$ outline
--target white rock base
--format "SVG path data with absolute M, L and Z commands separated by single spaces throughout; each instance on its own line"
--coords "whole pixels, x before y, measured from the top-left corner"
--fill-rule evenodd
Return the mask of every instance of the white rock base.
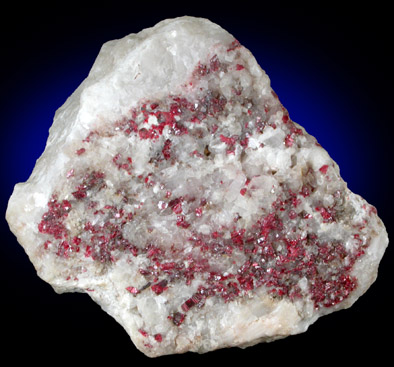
M 230 346 L 247 346 L 303 332 L 320 316 L 351 306 L 376 278 L 378 266 L 388 242 L 387 234 L 375 208 L 350 191 L 340 176 L 338 167 L 315 139 L 291 119 L 270 86 L 269 79 L 249 51 L 228 33 L 208 20 L 184 17 L 164 21 L 151 28 L 104 45 L 88 77 L 56 113 L 46 148 L 27 182 L 16 185 L 7 210 L 8 223 L 29 256 L 39 275 L 58 292 L 86 292 L 124 327 L 139 350 L 151 357 L 188 351 L 203 352 Z

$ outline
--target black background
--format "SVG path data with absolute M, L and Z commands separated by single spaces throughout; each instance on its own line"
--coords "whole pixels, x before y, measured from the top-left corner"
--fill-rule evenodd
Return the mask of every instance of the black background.
M 271 78 L 272 85 L 293 120 L 304 126 L 327 150 L 341 168 L 341 173 L 351 189 L 375 205 L 390 234 L 393 229 L 393 201 L 391 176 L 394 168 L 392 148 L 394 142 L 392 125 L 393 79 L 391 75 L 393 36 L 389 7 L 376 3 L 346 7 L 344 3 L 322 2 L 314 6 L 295 4 L 241 1 L 223 3 L 199 1 L 176 3 L 99 2 L 84 7 L 67 1 L 60 6 L 33 4 L 8 6 L 2 10 L 1 33 L 1 63 L 2 68 L 1 97 L 1 213 L 5 213 L 7 202 L 15 183 L 25 181 L 29 176 L 36 160 L 43 151 L 54 113 L 87 75 L 103 43 L 152 26 L 162 19 L 185 15 L 206 17 L 225 28 L 253 53 Z M 28 357 L 30 362 L 49 365 L 57 362 L 78 365 L 89 363 L 142 363 L 146 364 L 208 362 L 280 363 L 333 364 L 372 357 L 382 361 L 390 354 L 390 333 L 393 326 L 391 269 L 394 264 L 393 249 L 389 247 L 381 263 L 378 279 L 369 290 L 352 308 L 324 317 L 311 326 L 306 333 L 268 344 L 262 344 L 243 350 L 236 348 L 221 350 L 203 355 L 189 353 L 177 356 L 167 356 L 152 360 L 137 351 L 124 330 L 86 295 L 78 294 L 57 295 L 50 286 L 36 276 L 34 268 L 10 231 L 2 215 L 0 257 L 2 324 L 0 328 L 2 337 L 1 349 L 3 360 L 11 356 L 16 363 Z

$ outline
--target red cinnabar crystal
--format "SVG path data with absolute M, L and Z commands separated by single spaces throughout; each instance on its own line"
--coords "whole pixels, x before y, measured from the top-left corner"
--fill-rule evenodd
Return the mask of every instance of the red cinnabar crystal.
M 87 292 L 122 323 L 141 350 L 151 356 L 191 350 L 200 352 L 231 345 L 247 345 L 303 331 L 321 315 L 351 305 L 368 287 L 376 277 L 377 266 L 387 243 L 387 236 L 375 208 L 351 192 L 340 177 L 338 167 L 318 143 L 292 120 L 253 57 L 231 35 L 207 21 L 187 17 L 180 20 L 169 20 L 137 37 L 130 36 L 106 45 L 88 79 L 55 116 L 58 121 L 51 131 L 47 150 L 28 184 L 16 190 L 17 199 L 10 200 L 12 225 L 43 278 L 48 279 L 56 289 Z

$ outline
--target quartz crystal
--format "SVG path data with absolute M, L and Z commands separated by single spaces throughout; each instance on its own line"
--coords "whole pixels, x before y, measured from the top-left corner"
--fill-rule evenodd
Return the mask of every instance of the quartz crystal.
M 7 210 L 8 223 L 42 279 L 51 284 L 56 292 L 85 292 L 124 327 L 138 349 L 150 357 L 192 351 L 201 353 L 224 347 L 244 347 L 303 332 L 320 316 L 351 306 L 376 279 L 378 266 L 388 242 L 387 233 L 374 207 L 348 189 L 340 175 L 338 166 L 312 136 L 290 118 L 288 112 L 270 87 L 270 80 L 249 51 L 221 27 L 205 19 L 182 17 L 161 22 L 154 27 L 104 44 L 88 76 L 56 113 L 46 148 L 27 182 L 16 185 Z

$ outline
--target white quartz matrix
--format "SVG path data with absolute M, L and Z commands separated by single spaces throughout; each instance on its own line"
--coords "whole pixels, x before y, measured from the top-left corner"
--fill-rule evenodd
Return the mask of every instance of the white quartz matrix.
M 387 233 L 374 207 L 349 190 L 340 176 L 338 167 L 316 140 L 291 119 L 270 86 L 270 80 L 250 52 L 225 30 L 205 19 L 183 17 L 163 21 L 152 28 L 104 44 L 87 78 L 56 113 L 45 150 L 28 181 L 16 185 L 8 206 L 7 219 L 11 229 L 30 258 L 41 278 L 52 285 L 56 292 L 86 292 L 124 327 L 138 349 L 150 357 L 192 351 L 201 353 L 224 347 L 244 347 L 303 332 L 320 316 L 351 306 L 376 279 L 378 266 L 388 242 Z

